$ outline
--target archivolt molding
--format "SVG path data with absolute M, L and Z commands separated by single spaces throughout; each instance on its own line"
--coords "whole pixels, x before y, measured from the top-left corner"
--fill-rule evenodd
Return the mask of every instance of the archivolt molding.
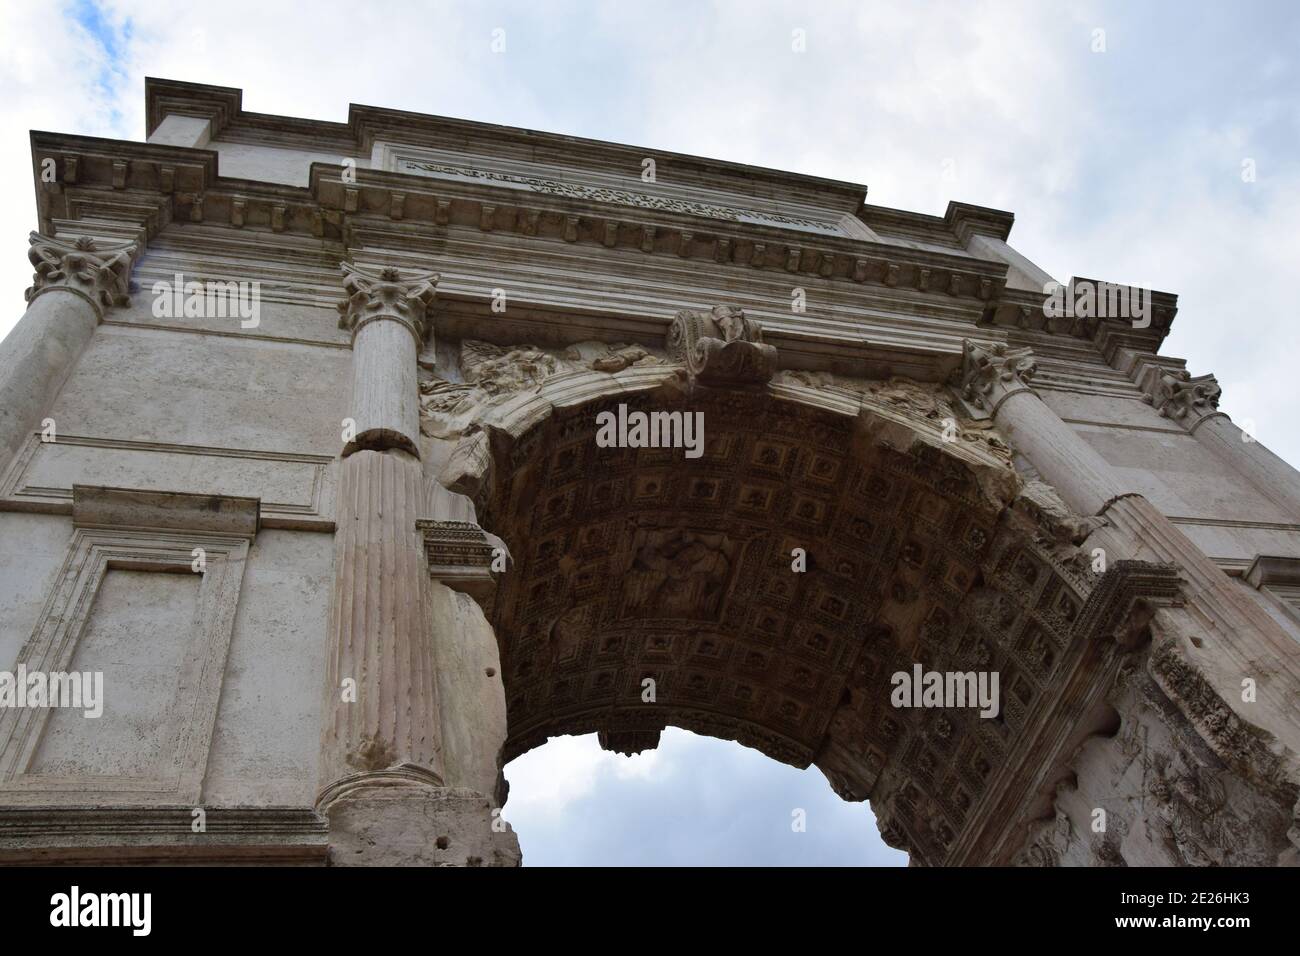
M 775 350 L 761 342 L 761 330 L 737 306 L 719 306 L 709 312 L 683 311 L 673 318 L 663 351 L 634 344 L 579 343 L 561 351 L 526 344 L 501 346 L 474 340 L 460 342 L 458 366 L 420 382 L 421 430 L 426 436 L 458 442 L 441 478 L 447 487 L 474 497 L 490 464 L 488 432 L 515 441 L 556 410 L 604 399 L 659 390 L 672 397 L 699 385 L 718 387 L 765 386 L 765 393 L 781 400 L 863 420 L 869 437 L 906 449 L 918 434 L 984 473 L 996 477 L 993 485 L 1005 485 L 1005 466 L 1011 462 L 1011 450 L 989 421 L 970 418 L 957 411 L 948 388 L 899 378 L 871 380 L 818 371 L 775 370 Z M 996 497 L 1006 496 L 1006 489 L 990 490 Z

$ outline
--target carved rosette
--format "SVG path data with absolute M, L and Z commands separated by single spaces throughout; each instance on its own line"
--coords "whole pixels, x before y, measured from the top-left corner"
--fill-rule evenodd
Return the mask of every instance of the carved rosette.
M 963 340 L 963 363 L 957 381 L 959 393 L 974 415 L 980 417 L 992 417 L 1006 399 L 1019 392 L 1031 390 L 1029 385 L 1038 367 L 1029 348 L 1010 348 L 1002 343 L 985 345 L 969 340 Z
M 354 339 L 361 328 L 375 319 L 388 319 L 401 322 L 410 330 L 418 345 L 423 343 L 432 326 L 431 306 L 435 298 L 439 275 L 430 273 L 405 277 L 398 269 L 387 267 L 377 271 L 342 262 L 343 285 L 348 297 L 337 305 L 340 315 L 339 326 L 352 332 Z
M 685 367 L 691 380 L 710 385 L 764 385 L 771 379 L 776 369 L 776 348 L 762 343 L 761 328 L 745 316 L 744 311 L 735 306 L 719 305 L 707 313 L 691 310 L 679 311 L 674 318 L 667 337 L 667 347 L 670 360 Z
M 1194 419 L 1213 412 L 1217 409 L 1222 390 L 1212 374 L 1193 378 L 1185 369 L 1175 372 L 1164 372 L 1154 377 L 1144 395 L 1144 401 L 1153 406 L 1162 416 L 1182 421 Z
M 86 297 L 101 315 L 103 310 L 112 306 L 125 306 L 129 300 L 129 280 L 136 244 L 129 242 L 106 242 L 82 236 L 71 242 L 31 232 L 29 236 L 30 247 L 28 257 L 34 268 L 33 285 L 26 290 L 25 297 L 28 302 L 49 289 L 69 290 Z

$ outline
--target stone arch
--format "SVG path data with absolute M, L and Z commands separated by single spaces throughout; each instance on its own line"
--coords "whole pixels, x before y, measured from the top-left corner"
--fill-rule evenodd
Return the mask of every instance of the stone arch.
M 914 863 L 985 862 L 1003 852 L 1008 829 L 1030 830 L 1024 809 L 1052 790 L 1081 729 L 1104 721 L 1105 685 L 1125 649 L 1107 636 L 1146 593 L 1162 593 L 1163 575 L 1135 562 L 1099 577 L 1078 548 L 1092 525 L 1071 515 L 1046 485 L 1019 476 L 996 429 L 961 417 L 943 386 L 785 371 L 759 382 L 711 382 L 635 347 L 598 346 L 595 360 L 578 348 L 551 364 L 537 348 L 471 346 L 471 353 L 491 353 L 517 389 L 474 381 L 430 385 L 427 432 L 457 441 L 439 476 L 445 486 L 472 499 L 479 524 L 510 547 L 512 567 L 483 602 L 500 647 L 508 726 L 503 758 L 508 761 L 556 735 L 597 732 L 605 748 L 631 753 L 654 746 L 668 724 L 745 744 L 797 768 L 815 764 L 845 800 L 871 800 L 885 841 L 910 853 Z M 595 416 L 623 405 L 630 411 L 703 412 L 706 453 L 686 463 L 680 448 L 598 449 Z M 893 708 L 891 676 L 921 670 L 998 675 L 997 715 L 981 718 L 977 709 Z M 808 554 L 807 572 L 791 571 L 796 546 Z M 654 702 L 643 701 L 647 678 L 654 680 Z

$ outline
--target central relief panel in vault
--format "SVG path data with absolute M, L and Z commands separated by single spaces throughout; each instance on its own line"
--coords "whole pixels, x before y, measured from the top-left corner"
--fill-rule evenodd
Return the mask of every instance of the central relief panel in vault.
M 723 533 L 703 533 L 684 528 L 641 528 L 636 529 L 631 546 L 632 561 L 623 579 L 622 599 L 618 615 L 619 619 L 664 618 L 699 621 L 718 621 L 739 551 L 739 545 Z

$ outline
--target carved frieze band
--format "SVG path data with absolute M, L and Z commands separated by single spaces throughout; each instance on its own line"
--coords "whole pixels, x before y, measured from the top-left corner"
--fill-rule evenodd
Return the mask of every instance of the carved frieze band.
M 811 219 L 770 213 L 759 210 L 735 208 L 603 187 L 556 181 L 425 161 L 401 159 L 399 171 L 459 179 L 479 180 L 509 187 L 575 199 L 636 207 L 738 222 L 746 221 L 767 223 L 832 234 L 839 233 L 832 224 Z

